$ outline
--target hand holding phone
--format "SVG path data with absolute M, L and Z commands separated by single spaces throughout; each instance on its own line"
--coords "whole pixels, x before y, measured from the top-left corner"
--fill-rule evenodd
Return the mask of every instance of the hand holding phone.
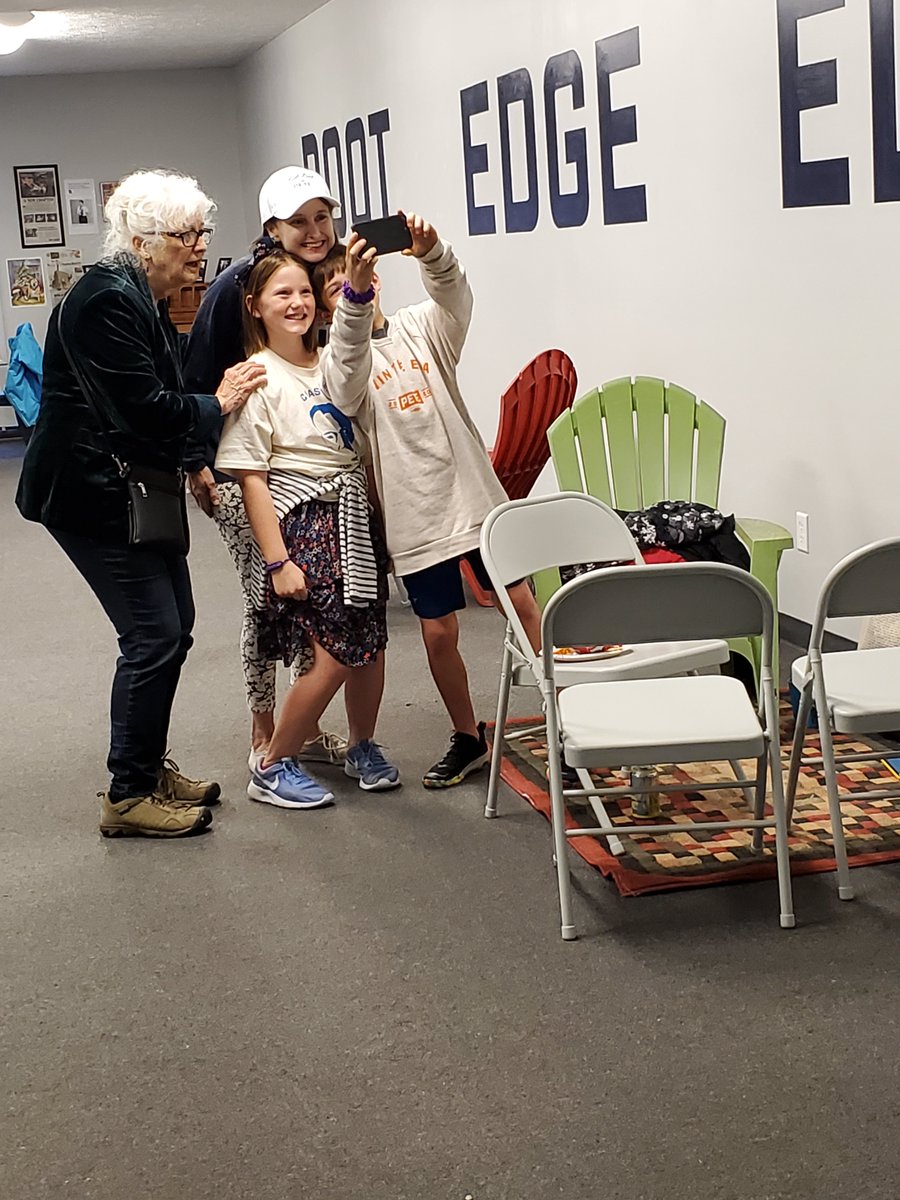
M 401 214 L 359 223 L 353 226 L 353 230 L 358 234 L 360 238 L 364 238 L 368 246 L 374 247 L 378 256 L 399 251 L 409 250 L 413 245 L 413 237 L 407 223 L 407 218 Z
M 347 242 L 346 269 L 347 282 L 353 291 L 359 293 L 366 293 L 373 284 L 376 258 L 376 247 L 368 245 L 367 241 L 355 229 L 351 234 Z
M 439 239 L 437 231 L 419 214 L 410 212 L 406 217 L 407 227 L 411 236 L 411 246 L 402 253 L 419 258 L 424 257 L 437 243 Z

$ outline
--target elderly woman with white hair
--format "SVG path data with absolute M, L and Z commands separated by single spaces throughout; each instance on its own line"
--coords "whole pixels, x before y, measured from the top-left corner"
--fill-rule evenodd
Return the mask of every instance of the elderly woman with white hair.
M 45 349 L 41 411 L 25 457 L 16 502 L 23 516 L 44 525 L 89 585 L 116 630 L 120 652 L 112 688 L 108 791 L 102 794 L 100 829 L 104 835 L 180 836 L 205 829 L 220 791 L 218 783 L 188 779 L 166 758 L 170 715 L 181 670 L 191 643 L 195 611 L 187 562 L 187 533 L 181 465 L 187 436 L 201 437 L 266 381 L 262 366 L 242 361 L 227 370 L 214 395 L 186 393 L 182 372 L 182 342 L 168 316 L 167 299 L 182 286 L 196 282 L 212 231 L 206 224 L 215 206 L 193 179 L 169 172 L 141 171 L 123 180 L 107 202 L 107 256 L 88 271 L 51 315 Z

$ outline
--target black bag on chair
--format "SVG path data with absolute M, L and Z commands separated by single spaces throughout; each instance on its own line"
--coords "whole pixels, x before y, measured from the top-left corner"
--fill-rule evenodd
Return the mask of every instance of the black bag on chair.
M 185 494 L 184 473 L 180 467 L 167 471 L 155 466 L 147 466 L 124 462 L 113 450 L 100 407 L 96 404 L 88 383 L 70 351 L 62 332 L 62 312 L 65 296 L 59 307 L 57 326 L 59 339 L 80 388 L 97 421 L 108 450 L 128 490 L 129 544 L 159 551 L 187 555 L 190 547 L 190 539 Z

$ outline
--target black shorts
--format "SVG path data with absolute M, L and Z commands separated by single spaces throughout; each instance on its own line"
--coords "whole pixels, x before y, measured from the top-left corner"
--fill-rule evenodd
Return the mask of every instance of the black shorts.
M 467 607 L 460 567 L 463 558 L 468 562 L 479 584 L 484 590 L 493 592 L 493 586 L 483 564 L 480 552 L 477 548 L 419 571 L 401 576 L 415 614 L 421 619 L 437 619 Z

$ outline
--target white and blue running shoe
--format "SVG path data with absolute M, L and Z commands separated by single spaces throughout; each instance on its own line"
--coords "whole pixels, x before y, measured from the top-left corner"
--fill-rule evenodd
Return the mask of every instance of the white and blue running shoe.
M 253 800 L 286 809 L 311 809 L 333 804 L 334 795 L 309 776 L 299 767 L 294 759 L 284 758 L 264 767 L 260 761 L 253 768 L 251 779 L 247 789 L 248 797 Z

